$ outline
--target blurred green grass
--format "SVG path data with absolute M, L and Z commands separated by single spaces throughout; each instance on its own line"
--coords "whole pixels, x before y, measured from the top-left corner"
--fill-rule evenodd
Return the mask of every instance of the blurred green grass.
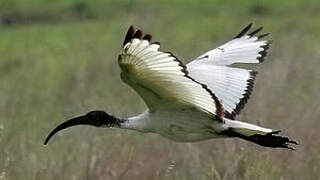
M 169 0 L 157 1 L 137 0 L 133 1 L 99 0 L 91 1 L 65 0 L 1 0 L 0 6 L 0 179 L 187 179 L 320 179 L 320 141 L 318 137 L 320 108 L 319 107 L 320 72 L 318 68 L 320 64 L 320 4 L 317 0 L 301 1 L 297 0 L 287 1 L 266 0 L 254 1 L 195 1 Z M 186 62 L 206 51 L 232 38 L 239 30 L 250 22 L 265 26 L 265 32 L 271 32 L 272 47 L 266 62 L 256 67 L 259 73 L 253 95 L 239 119 L 278 129 L 300 141 L 299 151 L 293 152 L 277 149 L 265 149 L 240 140 L 212 140 L 191 144 L 174 143 L 159 136 L 113 129 L 96 129 L 88 127 L 79 127 L 70 129 L 61 133 L 46 147 L 42 145 L 46 135 L 58 123 L 72 116 L 95 109 L 102 109 L 119 116 L 126 116 L 136 114 L 144 110 L 145 105 L 135 92 L 121 82 L 116 58 L 127 28 L 132 24 L 152 34 L 155 41 L 161 41 L 163 51 L 170 50 Z

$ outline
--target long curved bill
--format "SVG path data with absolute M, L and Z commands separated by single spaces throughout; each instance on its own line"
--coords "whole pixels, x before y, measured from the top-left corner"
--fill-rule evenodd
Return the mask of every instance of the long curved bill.
M 62 130 L 73 126 L 80 125 L 93 125 L 92 121 L 89 120 L 86 115 L 82 115 L 84 116 L 79 116 L 66 121 L 57 126 L 56 128 L 52 130 L 46 138 L 44 144 L 45 146 L 54 134 L 55 135 L 58 132 Z

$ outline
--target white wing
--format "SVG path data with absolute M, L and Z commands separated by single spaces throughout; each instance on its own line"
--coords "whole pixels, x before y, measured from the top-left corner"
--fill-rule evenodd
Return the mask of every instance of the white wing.
M 207 63 L 217 65 L 230 65 L 236 63 L 259 63 L 263 61 L 267 53 L 267 49 L 268 49 L 271 42 L 266 40 L 259 40 L 270 33 L 263 34 L 258 36 L 254 36 L 263 29 L 261 27 L 250 33 L 246 34 L 250 28 L 251 28 L 252 24 L 250 24 L 242 30 L 234 39 L 216 48 L 205 53 L 188 64 L 191 65 L 195 65 L 199 63 Z
M 223 112 L 222 106 L 216 97 L 206 85 L 198 82 L 188 75 L 188 72 L 185 66 L 174 56 L 170 53 L 165 53 L 158 50 L 160 46 L 159 43 L 149 43 L 152 35 L 147 35 L 142 39 L 142 32 L 139 30 L 135 32 L 132 26 L 131 26 L 126 36 L 123 48 L 120 53 L 119 58 L 119 64 L 122 70 L 121 76 L 123 81 L 135 89 L 151 109 L 159 108 L 159 104 L 174 105 L 178 107 L 189 107 L 198 109 L 212 115 L 217 115 L 221 121 L 222 120 Z
M 247 70 L 239 68 L 234 68 L 223 66 L 217 66 L 209 64 L 200 64 L 196 66 L 187 66 L 191 76 L 198 81 L 202 83 L 207 84 L 209 88 L 213 91 L 220 101 L 225 111 L 225 116 L 230 119 L 234 119 L 234 118 L 240 111 L 244 106 L 249 98 L 252 90 L 256 73 L 255 71 Z
M 253 36 L 263 29 L 260 28 L 248 34 L 246 34 L 252 25 L 253 24 L 249 24 L 232 40 L 215 49 L 212 50 L 200 56 L 188 64 L 187 65 L 190 75 L 198 81 L 207 85 L 216 95 L 221 102 L 225 110 L 226 118 L 234 119 L 244 106 L 249 98 L 253 87 L 256 73 L 255 71 L 238 68 L 226 67 L 229 65 L 236 63 L 259 63 L 263 61 L 269 47 L 271 41 L 262 41 L 258 40 L 269 34 L 263 34 L 259 36 Z

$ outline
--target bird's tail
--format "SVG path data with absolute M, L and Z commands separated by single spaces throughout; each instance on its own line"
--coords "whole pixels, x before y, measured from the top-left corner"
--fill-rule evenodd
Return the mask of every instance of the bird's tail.
M 229 128 L 223 132 L 226 135 L 230 137 L 237 137 L 248 141 L 253 142 L 262 146 L 276 148 L 287 148 L 293 150 L 297 149 L 293 146 L 298 144 L 297 142 L 288 137 L 279 135 L 280 131 L 280 130 L 275 131 L 271 129 L 265 128 L 251 124 L 243 122 L 231 120 L 226 119 L 226 126 Z

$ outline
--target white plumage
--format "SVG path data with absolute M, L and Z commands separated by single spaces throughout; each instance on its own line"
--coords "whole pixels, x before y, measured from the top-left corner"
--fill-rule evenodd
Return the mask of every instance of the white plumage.
M 189 64 L 190 66 L 201 63 L 217 65 L 224 65 L 222 66 L 230 65 L 236 63 L 259 63 L 263 61 L 266 54 L 266 51 L 269 47 L 271 41 L 265 40 L 259 40 L 261 39 L 270 33 L 263 34 L 258 36 L 254 36 L 262 30 L 262 27 L 261 27 L 250 33 L 246 34 L 250 28 L 251 28 L 252 24 L 250 24 L 246 27 L 233 39 L 222 45 L 214 49 L 209 51 L 202 55 L 197 58 Z M 202 61 L 196 61 L 200 59 Z
M 200 82 L 208 85 L 209 88 L 213 91 L 220 101 L 225 111 L 226 116 L 231 119 L 234 119 L 236 114 L 240 111 L 246 102 L 252 90 L 254 80 L 256 73 L 255 71 L 237 68 L 233 68 L 224 66 L 218 66 L 210 64 L 206 64 L 202 64 L 192 65 L 187 65 L 190 75 Z
M 245 28 L 232 40 L 216 48 L 205 53 L 189 63 L 187 66 L 191 76 L 200 82 L 206 84 L 216 95 L 222 104 L 227 118 L 233 119 L 242 109 L 249 98 L 254 84 L 254 80 L 257 73 L 255 71 L 244 69 L 229 67 L 228 66 L 237 63 L 259 63 L 263 61 L 270 44 L 270 41 L 260 39 L 268 35 L 268 33 L 257 36 L 254 36 L 262 30 L 262 27 L 248 34 L 246 34 L 253 24 L 250 24 Z
M 192 142 L 219 137 L 237 137 L 268 147 L 276 147 L 294 149 L 291 145 L 297 143 L 287 137 L 276 135 L 280 132 L 247 123 L 234 120 L 247 101 L 251 93 L 256 73 L 255 71 L 227 66 L 236 63 L 258 63 L 263 61 L 270 43 L 269 41 L 259 40 L 268 34 L 254 36 L 263 28 L 259 28 L 251 33 L 247 33 L 252 24 L 245 28 L 232 40 L 219 47 L 200 56 L 185 66 L 180 60 L 170 52 L 166 53 L 159 50 L 160 43 L 151 43 L 151 35 L 147 34 L 142 38 L 142 31 L 136 30 L 131 26 L 128 31 L 118 58 L 119 65 L 121 69 L 121 79 L 136 91 L 143 99 L 148 107 L 146 111 L 137 116 L 119 119 L 102 111 L 92 111 L 84 115 L 73 118 L 61 124 L 50 133 L 45 142 L 46 144 L 53 135 L 63 129 L 76 125 L 92 125 L 98 127 L 113 127 L 156 133 L 173 140 L 181 142 Z
M 119 56 L 119 64 L 122 70 L 121 79 L 135 89 L 144 100 L 149 107 L 153 110 L 167 108 L 167 106 L 178 107 L 194 107 L 200 110 L 202 110 L 212 115 L 219 114 L 222 109 L 221 103 L 216 104 L 212 92 L 208 89 L 203 88 L 202 84 L 198 83 L 187 75 L 185 68 L 179 60 L 170 53 L 165 53 L 158 51 L 159 45 L 157 44 L 149 44 L 148 40 L 133 39 L 133 40 L 125 45 Z M 149 95 L 151 91 L 153 94 Z

